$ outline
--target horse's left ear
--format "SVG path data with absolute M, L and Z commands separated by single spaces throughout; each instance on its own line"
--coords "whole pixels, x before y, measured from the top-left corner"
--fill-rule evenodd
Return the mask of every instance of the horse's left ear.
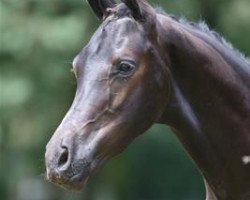
M 147 1 L 143 0 L 122 0 L 122 2 L 126 4 L 129 9 L 131 10 L 132 14 L 133 17 L 138 21 L 147 21 L 151 19 L 155 16 L 155 13 L 153 8 Z
M 111 8 L 115 7 L 116 3 L 114 0 L 87 0 L 94 12 L 99 19 L 103 19 L 103 15 L 104 16 L 107 9 L 107 8 Z

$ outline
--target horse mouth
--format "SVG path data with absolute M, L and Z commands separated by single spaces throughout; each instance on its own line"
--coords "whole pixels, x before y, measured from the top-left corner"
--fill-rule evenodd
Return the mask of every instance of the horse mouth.
M 75 164 L 71 164 L 69 165 L 71 166 L 66 169 L 47 169 L 47 173 L 46 177 L 47 181 L 48 181 L 63 188 L 67 190 L 76 191 L 78 191 L 85 187 L 91 174 L 91 167 L 90 163 L 88 164 L 80 162 Z
M 79 175 L 76 175 L 70 178 L 65 181 L 61 181 L 54 183 L 57 185 L 58 185 L 63 188 L 70 191 L 78 191 L 85 187 L 88 181 L 89 177 L 89 175 L 85 176 L 81 174 L 77 174 Z

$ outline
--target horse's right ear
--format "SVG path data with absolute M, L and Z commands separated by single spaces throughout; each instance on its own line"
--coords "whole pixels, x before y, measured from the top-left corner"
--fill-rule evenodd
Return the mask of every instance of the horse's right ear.
M 126 4 L 127 7 L 131 10 L 132 14 L 133 17 L 138 21 L 146 21 L 151 20 L 149 19 L 154 17 L 152 16 L 155 16 L 154 10 L 150 4 L 145 0 L 121 0 L 122 2 Z
M 114 0 L 88 0 L 88 2 L 96 15 L 99 19 L 103 19 L 103 15 L 104 16 L 107 9 L 107 8 L 111 8 L 115 7 L 116 3 Z

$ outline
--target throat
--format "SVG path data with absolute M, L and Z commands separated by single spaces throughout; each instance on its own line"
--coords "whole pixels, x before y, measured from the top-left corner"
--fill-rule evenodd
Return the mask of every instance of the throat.
M 250 184 L 249 180 L 250 176 L 249 170 L 250 166 L 243 163 L 248 161 L 248 160 L 246 155 L 250 155 L 250 147 L 249 149 L 250 139 L 249 135 L 250 129 L 249 124 L 250 118 L 245 118 L 245 123 L 242 123 L 242 118 L 236 116 L 239 114 L 233 112 L 233 108 L 228 114 L 228 106 L 224 107 L 218 103 L 217 106 L 207 107 L 205 103 L 203 106 L 206 107 L 205 111 L 200 111 L 198 106 L 196 106 L 200 101 L 190 98 L 189 100 L 176 81 L 172 81 L 172 97 L 166 110 L 160 121 L 170 126 L 185 148 L 195 162 L 209 186 L 209 190 L 210 196 L 216 196 L 220 199 L 229 199 L 228 196 L 234 196 L 234 199 L 240 199 L 241 194 L 247 194 Z M 202 103 L 202 98 L 199 99 Z
M 172 81 L 172 97 L 166 110 L 164 115 L 162 117 L 161 122 L 166 124 L 171 127 L 171 128 L 195 162 L 203 176 L 207 181 L 211 188 L 224 194 L 224 190 L 221 184 L 221 180 L 217 179 L 219 172 L 223 171 L 223 162 L 221 158 L 210 139 L 209 135 L 204 128 L 194 109 L 190 103 L 187 98 L 185 98 L 181 90 L 175 81 Z M 209 189 L 209 193 L 213 196 L 212 193 L 212 189 Z

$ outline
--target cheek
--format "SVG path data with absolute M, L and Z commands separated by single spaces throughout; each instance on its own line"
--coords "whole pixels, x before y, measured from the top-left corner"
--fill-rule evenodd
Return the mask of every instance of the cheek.
M 112 110 L 116 110 L 124 105 L 125 102 L 128 97 L 128 93 L 127 89 L 122 89 L 124 90 L 112 90 L 112 94 L 111 92 L 112 97 L 111 100 L 112 98 L 111 103 L 111 108 Z
M 127 113 L 128 117 L 126 118 L 130 119 L 134 119 L 132 123 L 140 124 L 144 124 L 147 126 L 147 125 L 156 121 L 165 109 L 165 107 L 168 101 L 168 92 L 167 87 L 160 87 L 158 82 L 159 80 L 154 79 L 154 75 L 152 72 L 147 74 L 137 86 L 137 87 L 133 88 L 133 92 L 130 94 L 130 98 L 128 99 L 127 100 L 127 105 L 125 109 L 131 111 Z
M 120 115 L 113 119 L 111 123 L 110 123 L 101 130 L 103 135 L 99 137 L 98 142 L 97 154 L 106 157 L 111 157 L 117 154 L 125 148 L 135 136 L 136 135 L 132 134 L 129 128 L 129 125 L 124 117 Z
M 116 81 L 111 85 L 110 90 L 110 106 L 112 110 L 122 109 L 124 107 L 131 101 L 132 96 L 134 96 L 138 89 L 139 88 L 141 87 L 136 80 L 132 79 L 131 80 L 127 80 L 123 79 L 125 80 L 120 80 Z
M 121 78 L 123 77 L 118 77 L 114 79 L 110 85 L 111 101 L 111 105 L 112 109 L 118 109 L 128 105 L 129 104 L 135 104 L 141 99 L 139 98 L 143 98 L 143 92 L 141 91 L 145 90 L 145 84 L 149 74 L 146 67 L 142 65 L 142 66 L 138 67 L 138 68 L 131 77 Z
M 141 81 L 141 80 L 133 78 L 129 80 L 120 80 L 114 83 L 111 87 L 111 108 L 114 110 L 127 108 L 128 106 L 136 104 L 140 99 L 142 95 L 143 85 Z

